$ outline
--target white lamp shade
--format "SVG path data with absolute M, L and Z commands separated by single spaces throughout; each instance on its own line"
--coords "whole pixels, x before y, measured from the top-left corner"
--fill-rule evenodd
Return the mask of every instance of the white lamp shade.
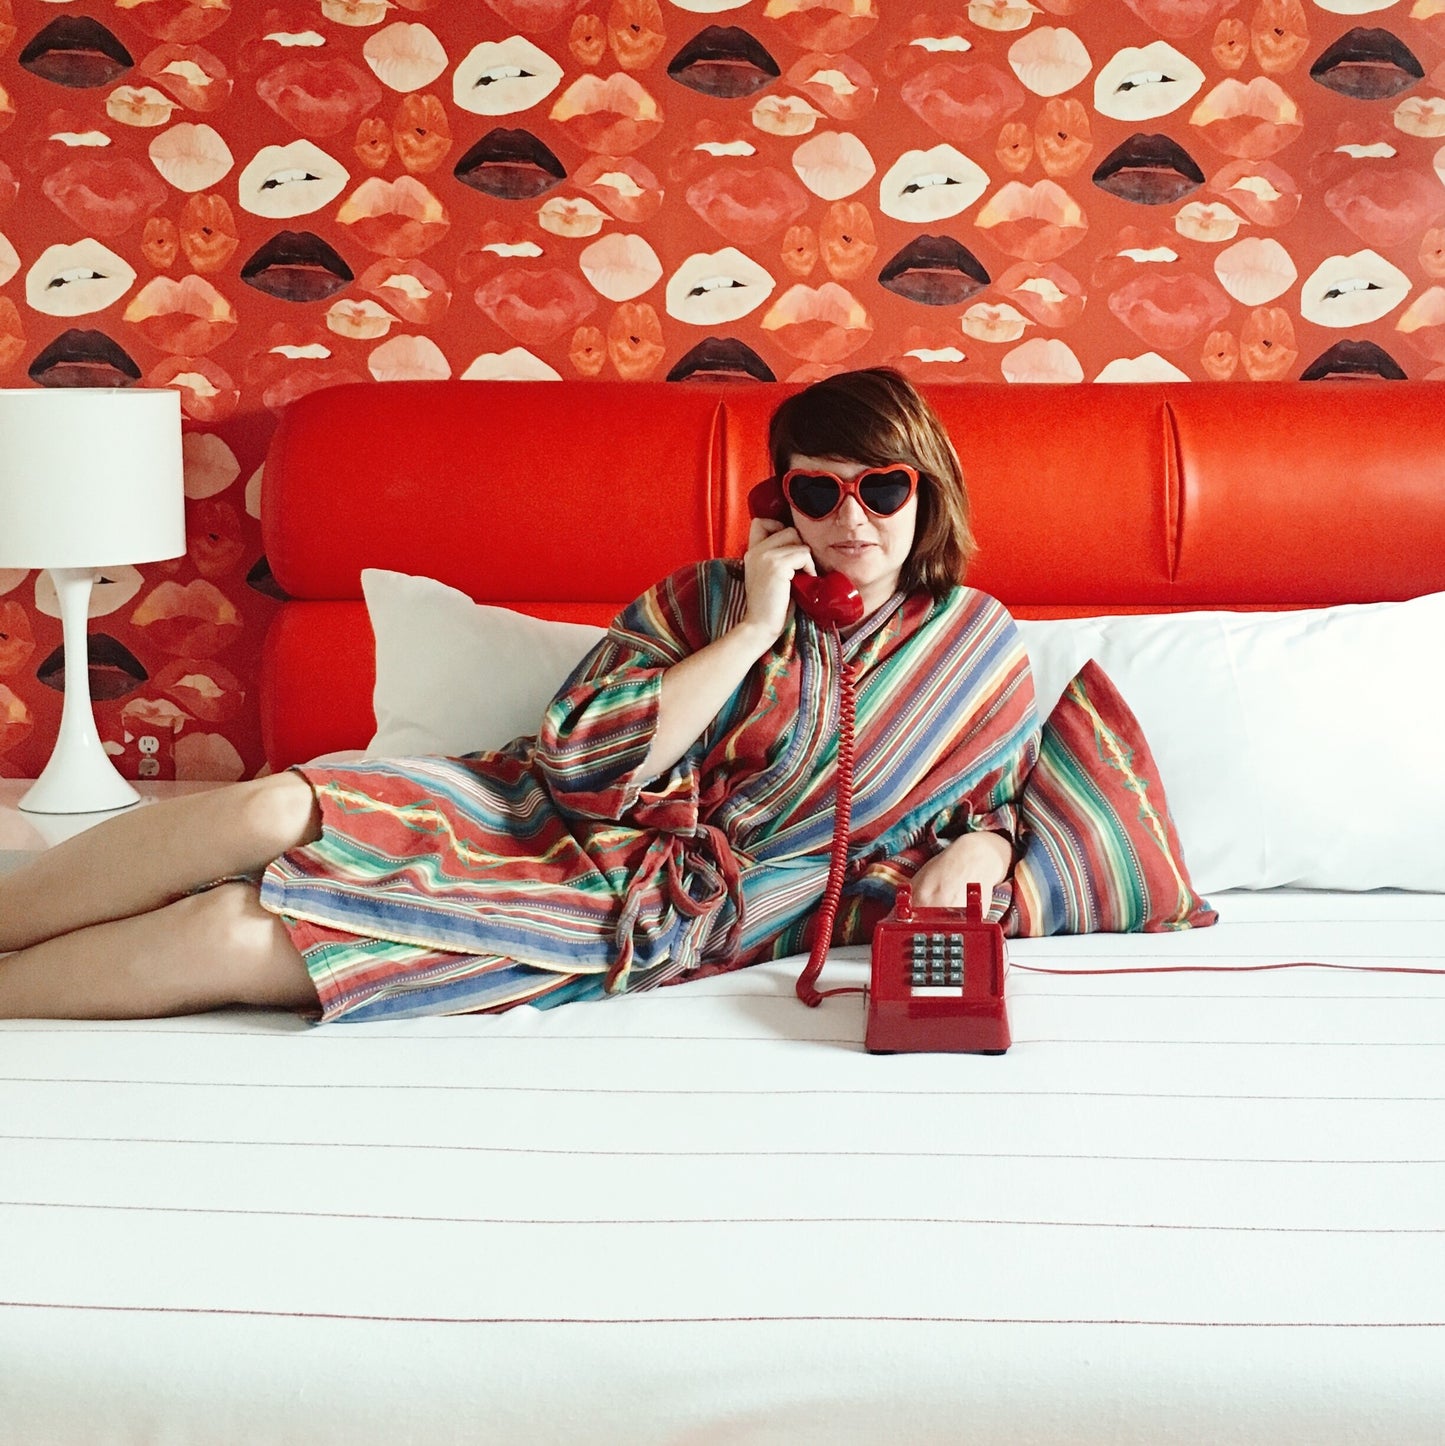
M 0 568 L 95 568 L 178 557 L 186 551 L 180 397 L 175 389 L 87 388 L 0 389 Z

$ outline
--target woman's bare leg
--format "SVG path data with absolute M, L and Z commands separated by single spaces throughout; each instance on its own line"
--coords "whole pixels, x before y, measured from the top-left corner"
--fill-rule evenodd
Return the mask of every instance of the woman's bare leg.
M 320 812 L 310 785 L 300 774 L 290 772 L 154 805 L 137 806 L 42 853 L 17 871 L 0 876 L 0 952 L 25 948 L 97 924 L 146 914 L 215 879 L 260 869 L 284 852 L 320 837 Z
M 302 960 L 280 920 L 261 907 L 253 886 L 232 882 L 141 915 L 86 927 L 0 958 L 0 1018 L 120 1019 L 158 1017 L 199 1012 L 240 1004 L 319 1012 L 318 996 Z

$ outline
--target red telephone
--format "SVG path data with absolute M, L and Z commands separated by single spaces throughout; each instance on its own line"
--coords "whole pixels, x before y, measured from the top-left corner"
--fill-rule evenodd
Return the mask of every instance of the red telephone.
M 985 920 L 979 884 L 969 884 L 965 909 L 912 907 L 910 887 L 899 887 L 893 912 L 877 925 L 873 938 L 865 1043 L 869 1052 L 969 1052 L 1001 1055 L 1011 1043 L 1004 997 L 1005 945 L 1001 925 Z
M 840 573 L 831 573 L 818 577 L 802 572 L 793 575 L 792 586 L 794 599 L 800 609 L 823 627 L 846 627 L 861 622 L 864 612 L 864 604 L 860 594 L 848 579 Z M 790 524 L 791 518 L 782 490 L 775 478 L 768 478 L 752 487 L 749 496 L 750 515 Z
M 984 921 L 979 885 L 969 885 L 967 909 L 912 909 L 910 888 L 900 887 L 893 912 L 875 928 L 865 1044 L 870 1052 L 959 1051 L 1001 1054 L 1010 1042 L 1003 997 L 1003 935 L 998 925 Z M 815 985 L 826 960 L 846 872 L 853 784 L 856 685 L 851 662 L 841 669 L 835 823 L 828 878 L 816 917 L 810 959 L 795 984 L 799 999 L 814 1008 L 828 994 L 855 990 L 818 991 Z M 840 573 L 817 577 L 796 573 L 791 583 L 797 606 L 824 627 L 839 628 L 861 621 L 864 605 L 860 594 Z M 778 479 L 769 478 L 750 489 L 750 515 L 789 523 L 791 519 Z

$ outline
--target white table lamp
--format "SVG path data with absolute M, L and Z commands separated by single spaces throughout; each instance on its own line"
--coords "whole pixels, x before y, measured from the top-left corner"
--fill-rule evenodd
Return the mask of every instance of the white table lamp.
M 63 632 L 65 689 L 58 737 L 49 763 L 18 806 L 33 813 L 69 814 L 122 808 L 137 802 L 140 795 L 117 771 L 99 739 L 89 691 L 88 610 L 93 581 L 101 569 L 182 556 L 186 549 L 179 393 L 172 389 L 86 388 L 0 389 L 0 567 L 49 570 L 57 589 Z

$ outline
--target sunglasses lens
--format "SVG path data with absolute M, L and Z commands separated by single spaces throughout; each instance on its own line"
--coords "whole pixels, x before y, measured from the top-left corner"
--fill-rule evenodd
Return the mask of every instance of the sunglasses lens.
M 841 493 L 837 480 L 826 474 L 793 473 L 790 478 L 788 486 L 788 499 L 793 507 L 815 521 L 828 516 L 838 504 Z
M 875 514 L 886 517 L 895 513 L 908 501 L 912 488 L 911 479 L 906 472 L 899 470 L 869 475 L 861 484 L 859 490 L 864 505 Z

